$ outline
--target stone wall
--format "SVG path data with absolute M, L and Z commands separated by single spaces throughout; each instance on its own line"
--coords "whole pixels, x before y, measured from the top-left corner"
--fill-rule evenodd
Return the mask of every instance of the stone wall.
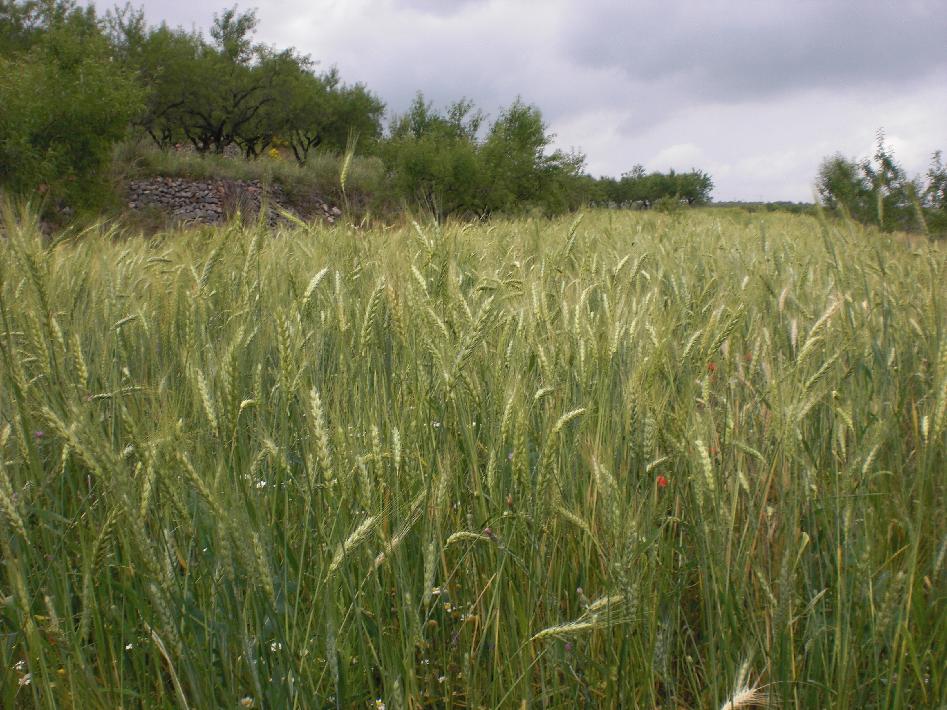
M 183 178 L 155 177 L 146 180 L 130 181 L 126 189 L 127 207 L 132 210 L 158 209 L 173 221 L 204 224 L 216 224 L 226 221 L 238 212 L 245 217 L 256 218 L 264 202 L 267 210 L 266 219 L 271 226 L 285 220 L 280 212 L 287 212 L 307 221 L 322 220 L 332 224 L 341 216 L 341 210 L 319 199 L 307 200 L 305 214 L 293 208 L 284 191 L 277 185 L 264 186 L 260 181 L 225 180 L 221 179 L 193 180 Z

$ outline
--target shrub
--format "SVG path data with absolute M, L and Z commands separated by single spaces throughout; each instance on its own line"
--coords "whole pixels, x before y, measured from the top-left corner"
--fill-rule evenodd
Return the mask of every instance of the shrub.
M 61 16 L 51 12 L 43 18 L 45 30 L 30 48 L 0 60 L 0 185 L 14 194 L 29 196 L 44 193 L 53 203 L 84 207 L 99 205 L 107 194 L 105 178 L 112 145 L 124 135 L 130 118 L 140 105 L 141 93 L 130 76 L 110 61 L 108 45 L 92 13 L 72 10 Z

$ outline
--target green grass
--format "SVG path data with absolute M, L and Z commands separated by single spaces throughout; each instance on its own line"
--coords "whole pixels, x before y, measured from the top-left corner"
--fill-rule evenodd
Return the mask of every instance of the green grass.
M 594 211 L 582 221 L 519 221 L 364 231 L 345 226 L 278 231 L 236 226 L 144 240 L 95 231 L 44 247 L 33 224 L 8 214 L 0 250 L 0 704 L 4 707 L 375 707 L 622 707 L 719 708 L 741 684 L 759 688 L 775 707 L 936 708 L 947 702 L 947 433 L 947 260 L 942 249 L 802 216 L 697 211 L 671 215 Z

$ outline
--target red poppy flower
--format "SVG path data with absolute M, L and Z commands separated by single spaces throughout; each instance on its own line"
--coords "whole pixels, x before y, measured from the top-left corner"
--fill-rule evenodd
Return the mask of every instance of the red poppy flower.
M 665 488 L 668 484 L 668 479 L 663 475 L 658 475 L 656 481 L 658 488 Z

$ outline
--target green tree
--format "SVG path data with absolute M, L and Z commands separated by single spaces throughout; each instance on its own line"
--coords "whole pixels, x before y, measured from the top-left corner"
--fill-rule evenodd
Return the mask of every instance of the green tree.
M 29 49 L 0 58 L 0 185 L 15 194 L 28 195 L 47 192 L 55 202 L 84 207 L 101 202 L 106 194 L 106 174 L 113 144 L 125 135 L 129 120 L 140 109 L 141 93 L 131 76 L 112 60 L 110 46 L 92 9 L 80 10 L 70 3 L 46 3 L 31 22 L 34 28 Z
M 483 168 L 489 187 L 484 206 L 487 212 L 510 212 L 531 206 L 538 207 L 548 212 L 559 212 L 569 208 L 571 201 L 569 195 L 574 190 L 584 165 L 584 156 L 577 153 L 566 153 L 560 150 L 546 152 L 554 137 L 549 131 L 538 108 L 516 99 L 492 124 L 482 148 Z
M 372 148 L 381 135 L 381 119 L 384 112 L 384 104 L 362 84 L 346 85 L 341 82 L 338 71 L 334 68 L 321 75 L 314 74 L 309 65 L 300 62 L 295 70 L 289 68 L 279 84 L 275 121 L 281 135 L 289 144 L 298 162 L 305 165 L 311 149 L 320 148 L 339 153 L 345 149 L 350 134 L 358 136 L 360 146 Z
M 469 101 L 462 99 L 452 104 L 441 114 L 419 92 L 406 113 L 392 120 L 389 139 L 381 149 L 393 187 L 401 199 L 428 211 L 441 221 L 451 215 L 477 216 L 481 214 L 485 187 L 483 170 L 477 137 L 482 116 Z
M 710 201 L 714 181 L 709 174 L 696 169 L 683 173 L 678 173 L 672 169 L 667 173 L 655 172 L 647 173 L 642 165 L 638 164 L 632 170 L 622 174 L 621 179 L 608 184 L 607 189 L 610 203 L 620 207 L 636 206 L 648 209 L 654 206 L 660 200 L 666 209 L 670 204 L 685 203 L 689 205 L 702 205 Z
M 186 141 L 184 128 L 190 121 L 191 112 L 200 99 L 201 89 L 196 84 L 201 71 L 200 64 L 207 50 L 199 33 L 170 28 L 165 23 L 150 29 L 145 26 L 143 13 L 127 6 L 122 10 L 117 9 L 108 16 L 109 31 L 115 54 L 127 69 L 135 74 L 145 93 L 142 109 L 133 119 L 134 124 L 148 134 L 158 148 L 168 148 L 176 143 Z
M 247 158 L 256 158 L 276 140 L 283 140 L 292 148 L 299 163 L 305 163 L 311 150 L 320 146 L 333 151 L 343 151 L 350 133 L 359 135 L 361 146 L 371 146 L 379 138 L 384 104 L 361 84 L 345 85 L 335 69 L 316 75 L 312 59 L 291 49 L 279 50 L 253 41 L 258 22 L 255 13 L 228 9 L 215 16 L 208 40 L 197 33 L 162 26 L 147 28 L 141 11 L 126 6 L 109 14 L 110 33 L 118 58 L 137 74 L 147 91 L 145 109 L 136 121 L 159 147 L 166 148 L 179 142 L 190 142 L 199 153 L 220 153 L 235 143 Z
M 676 174 L 675 195 L 690 205 L 700 205 L 709 203 L 713 188 L 713 181 L 710 175 L 697 169 L 693 169 L 689 172 Z
M 938 209 L 942 210 L 947 208 L 947 168 L 942 161 L 942 151 L 938 150 L 932 156 L 930 166 L 927 173 L 927 185 L 924 191 L 924 196 L 925 206 L 934 209 Z
M 923 191 L 922 196 L 926 214 L 927 225 L 931 233 L 941 235 L 947 233 L 947 168 L 942 161 L 942 153 L 938 150 L 932 156 L 930 166 L 926 175 L 927 183 Z
M 925 192 L 919 179 L 910 180 L 886 143 L 883 131 L 879 130 L 874 155 L 859 162 L 850 160 L 839 154 L 833 155 L 822 162 L 817 175 L 816 186 L 820 201 L 826 206 L 864 223 L 873 223 L 885 230 L 908 230 L 920 226 Z
M 135 71 L 147 92 L 144 110 L 136 121 L 161 148 L 182 141 L 190 142 L 199 153 L 221 153 L 229 146 L 236 143 L 248 157 L 255 157 L 270 144 L 277 129 L 273 114 L 266 109 L 277 100 L 277 87 L 282 77 L 309 61 L 291 49 L 280 52 L 252 40 L 258 22 L 254 11 L 239 13 L 234 7 L 215 16 L 209 42 L 197 33 L 163 25 L 147 30 L 140 12 L 126 8 L 110 15 L 111 33 L 117 54 L 131 71 Z
M 876 148 L 872 160 L 865 160 L 861 165 L 861 169 L 870 187 L 875 205 L 877 224 L 883 229 L 910 229 L 915 219 L 915 205 L 918 193 L 917 185 L 908 179 L 904 170 L 894 157 L 889 147 L 885 142 L 884 132 L 879 130 L 877 135 Z
M 871 197 L 871 186 L 866 180 L 858 163 L 838 153 L 823 160 L 819 168 L 816 183 L 816 190 L 821 203 L 827 207 L 841 212 L 861 221 L 866 221 L 870 213 Z
M 32 44 L 39 31 L 40 15 L 40 3 L 33 0 L 26 2 L 14 0 L 0 0 L 0 56 L 7 56 L 13 53 L 27 50 Z

